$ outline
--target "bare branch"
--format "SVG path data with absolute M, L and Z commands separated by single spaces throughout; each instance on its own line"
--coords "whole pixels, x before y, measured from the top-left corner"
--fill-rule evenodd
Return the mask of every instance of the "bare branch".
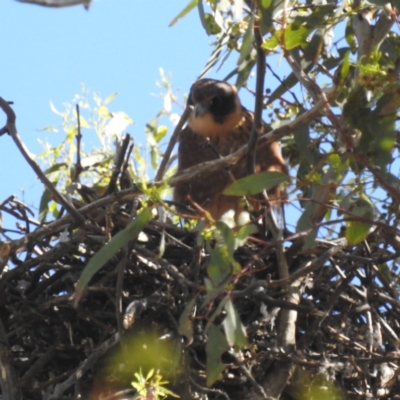
M 88 10 L 92 0 L 17 0 L 18 2 L 38 5 L 41 6 L 53 8 L 59 8 L 72 6 L 79 5 L 83 5 Z
M 23 156 L 41 181 L 53 195 L 56 201 L 62 205 L 67 211 L 71 213 L 77 222 L 80 224 L 85 222 L 84 218 L 76 210 L 55 187 L 46 176 L 31 156 L 29 151 L 24 144 L 18 134 L 15 123 L 16 121 L 16 115 L 6 100 L 0 97 L 0 108 L 3 110 L 7 117 L 7 122 L 2 131 L 8 132 L 14 141 Z

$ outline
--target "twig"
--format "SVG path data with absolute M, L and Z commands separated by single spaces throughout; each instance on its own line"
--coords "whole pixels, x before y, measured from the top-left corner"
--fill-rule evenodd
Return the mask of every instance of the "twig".
M 106 196 L 112 193 L 116 190 L 116 183 L 119 175 L 123 166 L 124 161 L 125 159 L 125 155 L 127 151 L 129 143 L 130 143 L 130 135 L 126 134 L 119 149 L 116 161 L 115 162 L 109 184 L 105 193 L 104 192 L 104 196 Z
M 117 266 L 117 281 L 116 286 L 115 305 L 117 326 L 118 332 L 122 340 L 123 338 L 124 329 L 123 322 L 123 302 L 122 304 L 123 297 L 122 292 L 123 294 L 123 286 L 124 274 L 128 258 L 128 245 L 125 245 L 122 250 L 122 255 L 119 262 Z
M 261 385 L 259 384 L 253 376 L 251 372 L 240 359 L 238 355 L 232 350 L 231 349 L 230 354 L 235 360 L 240 369 L 250 382 L 258 393 L 265 398 L 267 397 L 265 392 Z
M 179 137 L 181 131 L 184 125 L 192 110 L 191 106 L 187 106 L 184 111 L 171 137 L 161 163 L 157 172 L 155 179 L 155 181 L 160 181 L 164 174 L 170 158 L 173 149 Z
M 83 170 L 81 162 L 81 144 L 82 136 L 81 132 L 80 115 L 80 111 L 79 106 L 80 105 L 76 104 L 77 122 L 77 132 L 76 136 L 77 146 L 77 157 L 73 179 L 74 182 L 77 182 L 80 174 Z
M 59 8 L 73 6 L 82 4 L 83 5 L 85 9 L 89 9 L 90 4 L 92 0 L 16 0 L 22 3 L 27 3 L 42 6 L 54 8 Z
M 53 195 L 56 201 L 62 205 L 74 218 L 79 224 L 83 224 L 85 220 L 81 214 L 69 203 L 61 193 L 59 193 L 55 187 L 42 171 L 39 166 L 30 155 L 29 151 L 21 140 L 17 132 L 16 125 L 16 116 L 13 110 L 10 106 L 7 101 L 0 97 L 0 108 L 3 110 L 7 117 L 7 124 L 0 130 L 0 134 L 7 132 L 9 133 L 23 156 L 41 181 Z

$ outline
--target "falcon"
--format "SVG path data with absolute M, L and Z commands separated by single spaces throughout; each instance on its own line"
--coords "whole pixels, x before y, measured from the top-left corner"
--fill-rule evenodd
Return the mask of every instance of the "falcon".
M 192 111 L 189 116 L 187 126 L 181 131 L 178 155 L 178 173 L 190 167 L 222 157 L 230 155 L 249 142 L 255 115 L 241 104 L 236 87 L 226 82 L 210 79 L 200 79 L 192 85 L 187 103 L 192 106 Z M 233 210 L 236 218 L 244 208 L 241 197 L 224 195 L 223 191 L 230 183 L 247 175 L 245 157 L 228 170 L 224 169 L 210 174 L 202 178 L 197 178 L 186 184 L 177 185 L 174 190 L 174 201 L 180 205 L 188 206 L 196 204 L 195 210 L 203 209 L 208 212 L 214 220 L 218 220 L 229 210 Z M 279 142 L 274 142 L 257 150 L 255 172 L 272 171 L 287 173 L 286 164 L 281 154 Z M 271 203 L 276 203 L 285 198 L 285 189 L 279 186 L 268 190 L 268 196 Z M 264 122 L 259 136 L 267 132 L 271 129 Z M 259 208 L 260 201 L 250 200 L 255 209 Z M 183 211 L 182 207 L 178 207 L 178 211 Z

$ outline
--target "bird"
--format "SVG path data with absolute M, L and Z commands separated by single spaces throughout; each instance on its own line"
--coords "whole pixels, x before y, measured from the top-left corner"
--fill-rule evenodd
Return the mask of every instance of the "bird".
M 241 104 L 236 87 L 229 83 L 213 79 L 203 78 L 194 82 L 189 92 L 188 103 L 192 109 L 189 115 L 186 127 L 182 131 L 179 138 L 178 159 L 178 173 L 188 168 L 232 154 L 249 142 L 254 120 L 254 113 L 248 110 Z M 245 158 L 242 158 L 236 165 L 211 173 L 205 177 L 192 179 L 189 183 L 179 184 L 174 188 L 173 198 L 179 212 L 187 213 L 190 208 L 194 211 L 188 213 L 201 215 L 201 210 L 207 211 L 216 222 L 229 210 L 233 210 L 236 219 L 240 212 L 244 210 L 243 202 L 240 196 L 223 195 L 224 189 L 235 180 L 242 178 L 247 175 Z M 257 150 L 256 154 L 255 173 L 266 171 L 277 171 L 287 174 L 287 169 L 285 161 L 281 154 L 279 141 L 275 141 Z M 278 203 L 285 198 L 285 190 L 281 185 L 267 191 L 270 203 Z M 270 126 L 263 122 L 259 136 L 271 130 Z M 250 201 L 255 209 L 260 208 L 260 201 Z

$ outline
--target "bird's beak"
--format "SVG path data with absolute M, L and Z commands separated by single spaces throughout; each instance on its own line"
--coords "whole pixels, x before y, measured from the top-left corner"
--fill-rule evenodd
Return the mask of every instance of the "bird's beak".
M 208 108 L 200 103 L 197 103 L 194 107 L 194 114 L 196 118 L 202 115 L 203 115 L 208 112 Z

